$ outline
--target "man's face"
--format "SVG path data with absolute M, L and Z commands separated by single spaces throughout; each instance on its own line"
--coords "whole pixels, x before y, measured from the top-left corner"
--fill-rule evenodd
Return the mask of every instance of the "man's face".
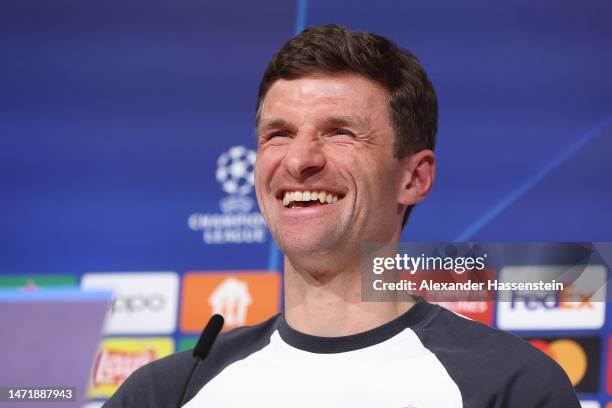
M 255 169 L 255 183 L 258 202 L 263 215 L 276 241 L 286 255 L 316 255 L 347 250 L 354 253 L 364 241 L 388 241 L 399 237 L 402 209 L 398 202 L 398 193 L 405 177 L 406 167 L 393 157 L 394 132 L 390 121 L 388 92 L 378 84 L 362 76 L 354 74 L 322 75 L 289 80 L 280 79 L 271 86 L 262 104 L 258 126 L 258 153 Z

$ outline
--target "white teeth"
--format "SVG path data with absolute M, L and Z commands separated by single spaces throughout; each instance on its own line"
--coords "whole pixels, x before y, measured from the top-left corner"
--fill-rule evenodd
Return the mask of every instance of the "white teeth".
M 293 192 L 285 192 L 282 200 L 283 206 L 287 207 L 293 202 L 298 201 L 302 201 L 306 202 L 311 201 L 318 201 L 322 204 L 326 203 L 330 204 L 338 201 L 338 197 L 324 191 L 295 191 Z

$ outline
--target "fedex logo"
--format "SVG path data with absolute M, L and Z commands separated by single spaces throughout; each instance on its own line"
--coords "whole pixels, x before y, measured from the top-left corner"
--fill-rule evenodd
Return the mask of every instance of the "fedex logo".
M 497 326 L 505 330 L 574 329 L 598 329 L 604 325 L 606 304 L 605 299 L 607 275 L 607 269 L 601 265 L 588 265 L 577 273 L 569 265 L 531 265 L 504 267 L 500 272 L 499 281 L 512 283 L 517 282 L 533 282 L 539 280 L 546 282 L 568 282 L 562 291 L 498 291 Z
M 539 294 L 534 292 L 511 291 L 510 304 L 512 309 L 523 305 L 525 309 L 530 310 L 545 309 L 549 310 L 554 309 L 564 309 L 568 310 L 587 309 L 594 309 L 594 303 L 592 300 L 595 294 L 595 291 L 582 292 L 576 291 L 573 283 L 565 286 L 564 290 Z

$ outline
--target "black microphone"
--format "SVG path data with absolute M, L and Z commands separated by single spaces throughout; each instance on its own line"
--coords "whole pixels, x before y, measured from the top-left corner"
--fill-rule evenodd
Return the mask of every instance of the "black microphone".
M 184 398 L 193 375 L 199 363 L 205 359 L 208 355 L 218 335 L 222 329 L 224 322 L 224 318 L 218 314 L 214 314 L 210 319 L 199 338 L 197 343 L 193 350 L 192 354 L 195 359 L 177 404 L 177 408 L 180 408 L 183 404 Z

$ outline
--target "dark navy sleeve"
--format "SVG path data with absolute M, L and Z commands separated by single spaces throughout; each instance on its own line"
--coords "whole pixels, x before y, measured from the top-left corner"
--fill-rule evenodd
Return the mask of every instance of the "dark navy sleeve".
M 571 384 L 565 373 L 559 365 L 547 356 L 541 353 L 543 357 L 536 359 L 530 364 L 511 372 L 507 379 L 507 386 L 497 398 L 495 407 L 556 408 L 561 407 L 580 408 L 580 404 L 574 392 Z
M 132 373 L 109 400 L 102 406 L 105 408 L 136 407 L 146 407 L 157 408 L 176 407 L 191 367 L 194 360 L 190 350 L 171 355 L 141 367 Z
M 580 404 L 565 372 L 554 360 L 519 337 L 461 317 L 445 309 L 435 306 L 439 309 L 414 329 L 423 344 L 434 353 L 461 390 L 464 408 L 580 408 Z

